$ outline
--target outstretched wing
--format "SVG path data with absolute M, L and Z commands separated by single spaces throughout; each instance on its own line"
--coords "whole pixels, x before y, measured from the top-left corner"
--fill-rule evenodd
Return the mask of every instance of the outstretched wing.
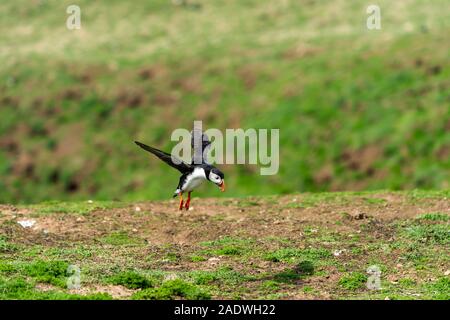
M 155 148 L 149 146 L 144 144 L 137 141 L 134 142 L 143 149 L 155 155 L 160 159 L 172 167 L 176 169 L 182 173 L 185 173 L 191 171 L 192 169 L 191 165 L 187 164 L 181 160 L 165 152 Z
M 195 128 L 191 133 L 191 146 L 193 150 L 192 164 L 210 164 L 207 160 L 208 149 L 209 150 L 211 146 L 211 142 L 206 134 L 199 129 Z

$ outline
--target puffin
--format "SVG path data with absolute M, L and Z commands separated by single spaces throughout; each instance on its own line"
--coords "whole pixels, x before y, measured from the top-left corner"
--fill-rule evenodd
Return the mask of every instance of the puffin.
M 182 174 L 177 187 L 173 195 L 174 198 L 180 196 L 179 210 L 183 210 L 183 206 L 187 210 L 189 210 L 191 198 L 191 193 L 205 181 L 209 181 L 217 185 L 223 193 L 225 190 L 224 174 L 217 168 L 209 163 L 206 158 L 206 152 L 211 143 L 208 139 L 204 140 L 204 135 L 203 133 L 202 144 L 202 153 L 200 161 L 194 161 L 195 154 L 193 157 L 191 163 L 187 163 L 170 154 L 145 144 L 138 141 L 134 141 L 137 145 L 146 151 L 151 153 L 170 166 L 178 170 Z M 185 193 L 189 194 L 185 203 L 183 197 L 184 192 Z M 192 148 L 194 144 L 192 138 Z

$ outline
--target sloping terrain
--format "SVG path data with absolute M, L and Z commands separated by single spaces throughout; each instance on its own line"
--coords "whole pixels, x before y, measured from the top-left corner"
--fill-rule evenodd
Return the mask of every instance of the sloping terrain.
M 168 0 L 110 1 L 76 1 L 81 9 L 81 30 L 69 31 L 66 26 L 68 0 L 18 0 L 0 2 L 0 202 L 27 203 L 53 199 L 139 200 L 165 198 L 177 186 L 177 174 L 137 149 L 132 141 L 137 140 L 171 151 L 170 133 L 177 128 L 192 128 L 193 120 L 204 120 L 204 128 L 280 128 L 280 170 L 277 176 L 261 177 L 257 166 L 225 166 L 230 196 L 259 195 L 315 191 L 431 188 L 444 189 L 449 187 L 450 113 L 449 22 L 448 0 L 422 1 L 418 0 L 380 1 L 382 29 L 377 31 L 366 30 L 366 1 L 322 1 L 194 0 L 178 7 Z M 215 197 L 216 192 L 205 187 L 201 195 Z

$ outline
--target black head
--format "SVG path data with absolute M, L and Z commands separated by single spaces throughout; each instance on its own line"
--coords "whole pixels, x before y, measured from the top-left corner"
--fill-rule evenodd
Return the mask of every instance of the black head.
M 217 175 L 218 176 L 222 179 L 224 179 L 224 176 L 223 171 L 222 173 L 219 169 L 215 168 L 212 168 L 210 172 L 211 172 Z
M 212 168 L 207 168 L 210 170 L 205 170 L 206 174 L 208 180 L 214 183 L 220 187 L 222 191 L 225 191 L 224 174 L 218 169 L 214 167 L 210 167 Z

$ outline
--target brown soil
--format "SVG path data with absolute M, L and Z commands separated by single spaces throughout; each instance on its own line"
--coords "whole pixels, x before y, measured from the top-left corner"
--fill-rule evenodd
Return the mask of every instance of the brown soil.
M 401 240 L 396 226 L 425 213 L 439 212 L 450 215 L 450 208 L 447 197 L 414 198 L 404 193 L 385 192 L 356 195 L 336 194 L 313 195 L 301 194 L 272 197 L 260 197 L 220 199 L 193 198 L 190 211 L 178 211 L 178 200 L 138 202 L 127 204 L 122 207 L 94 211 L 85 214 L 75 213 L 41 213 L 34 207 L 0 205 L 0 233 L 13 243 L 41 248 L 77 248 L 80 244 L 97 252 L 88 258 L 72 258 L 76 264 L 107 277 L 119 269 L 158 270 L 165 273 L 165 278 L 177 277 L 179 273 L 197 271 L 216 271 L 225 266 L 239 273 L 258 277 L 258 281 L 245 281 L 244 299 L 258 299 L 264 293 L 260 286 L 267 281 L 281 283 L 277 292 L 284 299 L 333 299 L 349 293 L 342 289 L 338 284 L 343 275 L 352 270 L 363 272 L 373 259 L 391 269 L 383 277 L 391 284 L 402 278 L 411 278 L 421 284 L 436 278 L 436 274 L 419 273 L 415 267 L 402 258 L 407 252 L 405 248 L 386 253 L 378 244 L 388 245 Z M 268 261 L 260 255 L 287 247 L 301 249 L 322 248 L 333 254 L 334 263 L 318 266 L 320 272 L 309 277 L 279 282 L 279 275 L 297 272 L 293 263 Z M 203 242 L 224 239 L 246 239 L 252 244 L 242 246 L 253 252 L 244 257 L 217 253 L 201 253 L 208 248 L 218 248 L 215 244 L 211 247 Z M 86 294 L 96 292 L 106 292 L 117 298 L 129 298 L 135 291 L 119 286 L 108 285 L 88 279 L 81 289 L 72 293 Z M 221 284 L 213 298 L 230 298 L 235 289 L 233 285 Z M 17 222 L 25 219 L 34 219 L 36 224 L 29 228 L 23 228 Z M 438 274 L 443 274 L 448 268 L 440 262 L 436 266 Z M 114 235 L 124 235 L 124 243 L 114 243 Z M 203 260 L 193 261 L 190 257 L 201 255 Z M 306 293 L 303 288 L 314 288 L 314 293 Z M 51 290 L 44 286 L 38 290 Z
M 20 231 L 21 227 L 14 227 L 18 232 L 15 238 L 26 237 L 31 242 L 38 239 L 61 239 L 75 241 L 94 241 L 100 237 L 116 232 L 125 232 L 138 238 L 144 239 L 150 244 L 158 245 L 168 243 L 182 245 L 196 244 L 202 241 L 214 240 L 221 236 L 233 236 L 259 238 L 274 237 L 283 237 L 293 239 L 304 237 L 302 231 L 305 226 L 313 225 L 322 228 L 329 228 L 339 232 L 356 232 L 364 224 L 370 223 L 374 226 L 380 225 L 379 236 L 389 236 L 389 232 L 381 227 L 394 220 L 412 218 L 420 214 L 431 212 L 446 212 L 450 209 L 446 200 L 432 199 L 422 200 L 417 203 L 405 201 L 404 196 L 393 194 L 380 194 L 371 196 L 352 198 L 351 203 L 341 203 L 337 201 L 329 201 L 309 207 L 302 205 L 303 195 L 292 195 L 280 197 L 272 201 L 268 198 L 224 199 L 209 199 L 193 198 L 190 211 L 178 211 L 178 200 L 146 202 L 137 203 L 121 208 L 94 211 L 88 215 L 70 214 L 51 214 L 37 215 L 28 209 L 19 209 L 12 206 L 1 206 L 2 215 L 0 220 L 19 219 L 35 219 L 36 223 L 31 232 Z M 366 199 L 373 198 L 385 200 L 379 204 L 368 203 Z

